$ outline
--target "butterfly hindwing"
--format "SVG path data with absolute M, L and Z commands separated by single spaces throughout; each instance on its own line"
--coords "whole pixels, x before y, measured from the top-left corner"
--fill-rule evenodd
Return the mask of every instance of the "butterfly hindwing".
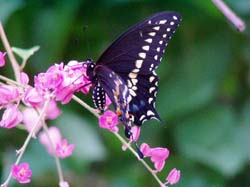
M 117 74 L 113 72 L 113 71 L 106 67 L 101 65 L 98 65 L 95 69 L 97 80 L 100 85 L 105 91 L 108 96 L 112 102 L 114 106 L 118 116 L 126 123 L 128 123 L 129 118 L 128 113 L 129 108 L 129 104 L 128 100 L 130 95 L 127 86 L 122 78 Z
M 155 102 L 158 89 L 158 77 L 154 72 L 149 75 L 137 75 L 136 80 L 135 78 L 131 79 L 127 78 L 127 83 L 130 94 L 129 98 L 130 102 L 129 107 L 129 113 L 133 116 L 133 120 L 135 124 L 139 126 L 143 124 L 143 122 L 144 122 L 152 118 L 154 118 L 160 121 L 161 121 L 160 117 L 155 109 Z

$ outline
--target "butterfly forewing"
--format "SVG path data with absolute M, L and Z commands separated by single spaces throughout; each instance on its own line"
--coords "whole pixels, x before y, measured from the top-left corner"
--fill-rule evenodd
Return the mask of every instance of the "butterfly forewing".
M 137 72 L 141 74 L 150 74 L 159 64 L 164 52 L 166 46 L 170 38 L 177 28 L 181 20 L 180 14 L 173 12 L 160 12 L 146 19 L 130 28 L 130 29 L 119 37 L 103 54 L 97 62 L 97 64 L 104 64 L 117 73 L 122 73 Z

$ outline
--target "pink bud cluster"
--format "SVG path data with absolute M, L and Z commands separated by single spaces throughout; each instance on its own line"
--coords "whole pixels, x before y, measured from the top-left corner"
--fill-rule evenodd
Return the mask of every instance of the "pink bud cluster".
M 156 173 L 162 171 L 165 165 L 166 160 L 169 156 L 170 152 L 167 148 L 158 147 L 152 148 L 146 143 L 142 143 L 140 147 L 140 151 L 144 156 L 144 158 L 149 157 L 153 164 L 154 164 L 154 168 L 156 168 L 152 171 Z M 104 112 L 104 114 L 100 116 L 99 121 L 99 126 L 102 128 L 108 129 L 109 131 L 117 133 L 119 130 L 117 126 L 118 124 L 118 118 L 116 114 L 112 111 L 109 110 Z M 174 168 L 170 172 L 166 179 L 166 183 L 162 184 L 161 187 L 167 187 L 166 184 L 171 184 L 171 185 L 175 184 L 179 181 L 180 177 L 180 171 Z M 140 128 L 134 125 L 131 129 L 132 136 L 130 138 L 128 144 L 131 144 L 131 142 L 137 142 L 138 139 L 140 135 Z M 121 149 L 126 150 L 127 149 L 127 145 L 123 145 Z

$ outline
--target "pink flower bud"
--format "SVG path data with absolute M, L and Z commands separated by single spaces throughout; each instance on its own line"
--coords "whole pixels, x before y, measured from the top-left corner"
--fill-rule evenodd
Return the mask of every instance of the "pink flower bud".
M 106 97 L 105 102 L 105 109 L 107 109 L 112 103 L 110 99 L 106 93 L 106 95 L 105 99 Z
M 140 151 L 143 153 L 144 157 L 148 157 L 151 150 L 150 146 L 146 143 L 142 143 L 140 147 Z
M 175 168 L 171 170 L 166 179 L 167 183 L 170 183 L 172 185 L 178 183 L 180 179 L 180 170 L 178 170 Z
M 53 145 L 51 145 L 51 143 L 48 138 L 46 133 L 43 131 L 40 133 L 39 138 L 40 142 L 45 146 L 48 152 L 48 153 L 53 155 L 54 151 L 55 148 L 56 150 L 56 145 L 61 142 L 62 138 L 61 134 L 58 128 L 56 127 L 51 127 L 47 130 L 49 131 L 49 135 L 53 143 Z M 53 147 L 54 145 L 54 149 Z
M 61 158 L 65 158 L 71 156 L 73 152 L 74 148 L 74 145 L 72 144 L 68 144 L 68 141 L 65 139 L 61 140 L 61 141 L 57 143 L 56 148 L 56 155 Z
M 23 85 L 28 85 L 29 81 L 29 77 L 28 76 L 25 72 L 21 72 L 20 76 L 20 80 Z
M 99 125 L 101 128 L 105 128 L 113 132 L 118 132 L 118 130 L 119 130 L 117 126 L 119 122 L 118 119 L 118 117 L 113 111 L 109 110 L 104 113 L 104 114 L 100 116 L 99 121 Z
M 61 114 L 61 110 L 58 108 L 57 103 L 53 100 L 51 100 L 46 111 L 46 119 L 51 119 L 51 120 L 55 119 Z
M 36 110 L 35 112 L 35 109 L 30 107 L 27 107 L 22 111 L 23 115 L 23 122 L 25 127 L 28 132 L 31 132 L 32 129 L 39 116 Z M 31 136 L 35 137 L 36 133 L 41 129 L 42 125 L 42 124 L 40 121 L 36 128 L 33 135 Z
M 138 139 L 140 135 L 140 127 L 136 126 L 133 126 L 131 129 L 132 134 L 131 139 L 132 141 L 137 142 Z
M 8 104 L 13 101 L 21 99 L 20 98 L 20 94 L 17 88 L 12 86 L 6 85 L 1 85 L 0 88 L 0 106 L 3 105 L 4 105 Z
M 36 88 L 33 88 L 31 87 L 29 88 L 25 91 L 24 98 L 23 100 L 25 104 L 32 106 L 37 107 L 43 104 L 44 100 L 43 96 L 38 92 Z
M 59 187 L 69 187 L 69 186 L 68 182 L 64 181 L 62 181 L 59 183 Z
M 0 127 L 7 128 L 12 128 L 16 126 L 20 123 L 21 123 L 21 122 L 23 118 L 22 113 L 17 109 L 17 105 L 9 105 L 5 110 L 3 114 L 2 119 L 0 122 Z
M 0 51 L 0 67 L 6 66 L 5 65 L 6 62 L 5 59 L 6 52 L 4 52 L 4 53 Z
M 12 168 L 12 177 L 16 179 L 20 183 L 24 184 L 26 183 L 30 183 L 31 179 L 30 181 L 31 174 L 32 176 L 32 171 L 30 170 L 29 165 L 28 163 L 22 163 L 18 166 L 19 165 L 13 165 Z

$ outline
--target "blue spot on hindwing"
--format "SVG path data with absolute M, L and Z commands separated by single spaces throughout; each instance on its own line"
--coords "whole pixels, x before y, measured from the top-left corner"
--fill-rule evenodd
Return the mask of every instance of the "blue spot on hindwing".
M 133 104 L 132 109 L 133 112 L 135 112 L 139 110 L 139 107 L 135 104 Z
M 145 102 L 142 100 L 141 99 L 140 104 L 142 107 L 145 106 Z

